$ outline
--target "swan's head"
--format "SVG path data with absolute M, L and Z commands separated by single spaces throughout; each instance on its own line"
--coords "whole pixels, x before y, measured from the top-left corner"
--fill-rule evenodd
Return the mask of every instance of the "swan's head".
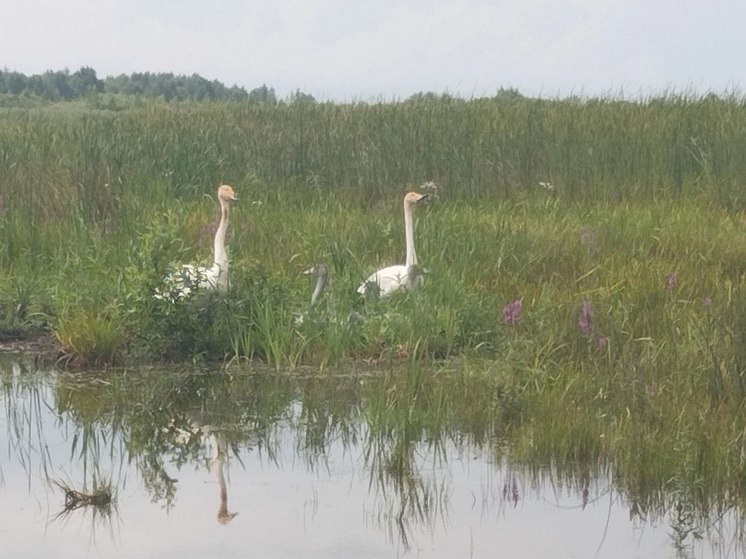
M 226 184 L 222 184 L 218 189 L 218 199 L 222 201 L 238 201 L 238 197 L 231 186 Z
M 220 510 L 217 514 L 217 519 L 219 524 L 226 525 L 236 517 L 238 513 L 231 513 L 226 510 Z
M 315 264 L 303 272 L 304 275 L 313 275 L 319 278 L 325 278 L 329 275 L 326 266 L 323 264 Z
M 405 206 L 412 207 L 422 200 L 429 198 L 429 194 L 423 194 L 415 192 L 408 192 L 404 198 L 404 202 Z

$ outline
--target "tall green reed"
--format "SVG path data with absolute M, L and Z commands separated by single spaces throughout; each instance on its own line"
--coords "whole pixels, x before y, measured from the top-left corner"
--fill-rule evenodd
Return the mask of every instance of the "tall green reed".
M 155 355 L 199 354 L 253 356 L 293 365 L 314 360 L 329 362 L 349 357 L 388 358 L 413 354 L 444 357 L 474 350 L 494 357 L 506 351 L 525 352 L 527 360 L 543 363 L 543 338 L 561 363 L 588 366 L 579 358 L 604 354 L 605 366 L 619 367 L 641 362 L 680 364 L 693 356 L 693 339 L 679 336 L 699 299 L 720 300 L 729 284 L 736 297 L 722 308 L 724 331 L 735 329 L 732 307 L 739 302 L 746 251 L 738 209 L 742 207 L 744 112 L 740 97 L 708 98 L 673 94 L 634 102 L 614 99 L 529 100 L 516 97 L 471 100 L 427 99 L 399 103 L 311 104 L 264 107 L 233 104 L 149 105 L 123 112 L 8 111 L 0 128 L 0 193 L 3 197 L 0 256 L 5 284 L 21 284 L 20 278 L 38 277 L 39 301 L 52 301 L 49 316 L 67 317 L 66 309 L 81 308 L 93 315 L 100 309 L 121 327 L 124 345 L 134 351 L 145 331 Z M 234 210 L 230 236 L 234 283 L 230 309 L 215 313 L 212 305 L 171 309 L 154 307 L 151 294 L 164 274 L 181 262 L 210 264 L 212 228 L 218 217 L 212 191 L 222 181 L 234 183 L 244 201 Z M 438 200 L 417 213 L 417 245 L 425 270 L 425 288 L 388 304 L 360 301 L 353 289 L 372 269 L 403 260 L 402 192 L 428 178 L 439 183 Z M 309 288 L 297 274 L 301 268 L 319 259 L 332 266 L 334 281 L 327 308 L 313 332 L 295 329 L 292 318 L 307 309 Z M 593 304 L 596 329 L 590 339 L 577 333 L 577 310 L 585 299 Z M 500 320 L 503 306 L 515 298 L 523 301 L 523 317 L 515 329 Z M 671 272 L 681 279 L 675 297 L 662 286 Z M 152 347 L 172 335 L 182 339 L 167 351 Z M 713 342 L 733 361 L 735 354 L 719 336 Z M 602 353 L 590 348 L 603 338 L 609 345 Z

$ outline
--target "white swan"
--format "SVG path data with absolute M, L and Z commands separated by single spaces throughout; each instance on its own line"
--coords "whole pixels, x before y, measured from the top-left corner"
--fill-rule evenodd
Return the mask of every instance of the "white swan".
M 405 235 L 406 247 L 406 261 L 404 265 L 394 265 L 378 270 L 366 279 L 356 291 L 363 295 L 367 295 L 377 290 L 380 297 L 387 297 L 402 289 L 415 289 L 419 283 L 420 277 L 414 243 L 414 227 L 412 211 L 415 205 L 422 200 L 428 198 L 430 194 L 422 194 L 415 192 L 410 192 L 405 195 L 403 204 L 404 208 Z
M 225 184 L 218 187 L 218 200 L 221 211 L 221 219 L 214 240 L 214 247 L 213 264 L 210 268 L 185 265 L 179 270 L 167 276 L 164 281 L 164 285 L 156 291 L 155 297 L 159 299 L 168 299 L 174 301 L 186 298 L 197 290 L 226 290 L 229 284 L 228 279 L 229 263 L 225 245 L 225 239 L 228 226 L 230 202 L 237 201 L 238 197 L 231 186 Z

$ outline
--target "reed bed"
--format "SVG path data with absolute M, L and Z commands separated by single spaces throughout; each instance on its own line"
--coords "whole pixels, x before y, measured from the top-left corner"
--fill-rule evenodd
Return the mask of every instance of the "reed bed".
M 124 111 L 8 110 L 0 118 L 0 325 L 5 332 L 24 324 L 54 332 L 69 362 L 105 363 L 133 357 L 260 359 L 279 367 L 332 364 L 351 359 L 444 358 L 473 353 L 539 367 L 552 363 L 573 369 L 688 369 L 721 378 L 712 385 L 740 388 L 743 291 L 746 244 L 743 215 L 746 162 L 746 107 L 742 97 L 670 95 L 642 100 L 593 99 L 535 100 L 509 95 L 473 100 L 442 98 L 346 105 L 297 103 L 269 107 L 244 104 L 151 104 Z M 211 263 L 211 240 L 217 219 L 214 188 L 219 182 L 233 183 L 243 200 L 235 207 L 230 231 L 232 291 L 226 296 L 206 295 L 176 306 L 151 297 L 163 276 L 179 262 Z M 417 212 L 417 246 L 426 273 L 423 290 L 388 301 L 362 301 L 354 289 L 375 267 L 403 261 L 402 193 L 432 179 L 439 187 L 434 202 Z M 298 272 L 319 260 L 331 269 L 332 285 L 319 307 L 309 311 L 311 285 Z M 298 325 L 297 315 L 307 313 L 310 319 Z

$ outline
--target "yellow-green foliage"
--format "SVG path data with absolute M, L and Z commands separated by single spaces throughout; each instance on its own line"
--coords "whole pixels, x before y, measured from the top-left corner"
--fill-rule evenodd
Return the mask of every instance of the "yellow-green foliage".
M 55 335 L 61 347 L 63 357 L 65 361 L 81 366 L 98 366 L 112 364 L 119 357 L 123 343 L 123 334 L 118 323 L 110 317 L 102 316 L 97 312 L 92 312 L 80 309 L 74 309 L 58 319 L 58 324 L 55 330 Z

